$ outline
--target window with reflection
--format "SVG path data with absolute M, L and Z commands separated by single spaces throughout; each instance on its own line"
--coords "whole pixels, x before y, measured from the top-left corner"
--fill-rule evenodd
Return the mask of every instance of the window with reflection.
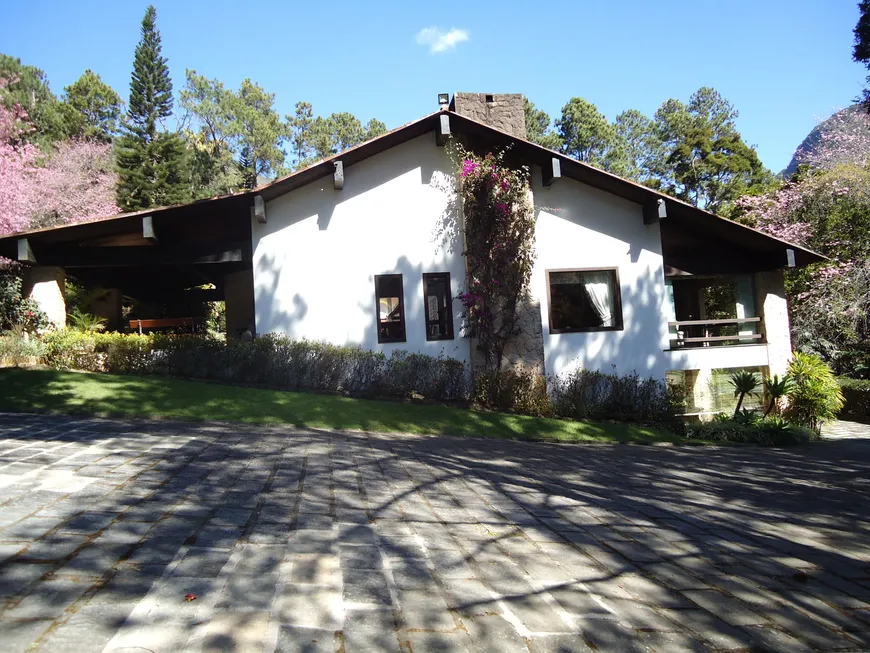
M 423 276 L 426 337 L 428 341 L 449 340 L 454 339 L 452 301 L 450 287 L 450 273 L 424 273 Z
M 375 275 L 378 339 L 378 343 L 401 342 L 406 342 L 403 290 L 403 280 L 401 274 Z
M 607 330 L 619 330 L 623 328 L 619 280 L 616 269 L 576 269 L 547 271 L 547 278 L 549 297 L 549 320 L 551 333 L 562 333 Z

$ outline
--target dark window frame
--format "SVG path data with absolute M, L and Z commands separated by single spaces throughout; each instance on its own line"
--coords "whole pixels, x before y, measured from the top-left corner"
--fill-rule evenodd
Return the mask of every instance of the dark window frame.
M 375 313 L 378 344 L 399 343 L 407 342 L 407 329 L 405 315 L 404 286 L 403 275 L 400 273 L 375 275 L 374 279 L 375 291 Z M 399 309 L 401 318 L 402 334 L 402 338 L 384 338 L 381 333 L 380 306 L 380 301 L 382 297 L 379 291 L 379 279 L 398 276 L 399 284 Z
M 424 322 L 427 341 L 443 341 L 455 339 L 454 330 L 451 285 L 450 272 L 432 272 L 430 273 L 423 273 L 423 300 Z M 440 336 L 431 336 L 429 332 L 429 323 L 427 311 L 428 309 L 427 279 L 434 277 L 446 278 L 447 296 L 448 300 L 447 315 L 447 334 Z
M 578 333 L 609 331 L 624 331 L 621 290 L 621 286 L 618 267 L 597 267 L 593 268 L 567 268 L 545 269 L 547 292 L 549 330 L 551 334 Z M 574 272 L 578 273 L 591 272 L 614 272 L 614 326 L 583 327 L 560 329 L 554 328 L 553 322 L 551 285 L 550 278 L 550 273 L 561 273 L 564 272 Z

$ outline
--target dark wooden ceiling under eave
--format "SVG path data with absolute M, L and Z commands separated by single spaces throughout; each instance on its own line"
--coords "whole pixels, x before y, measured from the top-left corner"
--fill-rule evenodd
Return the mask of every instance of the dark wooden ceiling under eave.
M 89 286 L 120 288 L 125 295 L 142 299 L 172 295 L 191 287 L 210 283 L 221 289 L 226 273 L 251 268 L 251 236 L 250 199 L 244 194 L 180 206 L 155 209 L 51 229 L 35 230 L 0 239 L 0 255 L 16 259 L 19 239 L 25 238 L 38 264 L 62 266 L 70 276 Z M 156 238 L 148 240 L 143 232 L 143 220 L 149 218 Z

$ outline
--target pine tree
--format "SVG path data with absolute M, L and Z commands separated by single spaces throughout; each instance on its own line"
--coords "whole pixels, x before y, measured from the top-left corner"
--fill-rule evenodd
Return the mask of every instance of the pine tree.
M 124 135 L 119 139 L 117 157 L 119 177 L 118 192 L 118 203 L 122 210 L 131 211 L 181 203 L 191 198 L 186 171 L 185 144 L 179 135 L 158 129 L 161 122 L 172 115 L 172 85 L 167 65 L 167 59 L 161 56 L 161 36 L 155 25 L 156 9 L 149 5 L 142 22 L 142 36 L 136 48 L 131 83 L 131 90 Z

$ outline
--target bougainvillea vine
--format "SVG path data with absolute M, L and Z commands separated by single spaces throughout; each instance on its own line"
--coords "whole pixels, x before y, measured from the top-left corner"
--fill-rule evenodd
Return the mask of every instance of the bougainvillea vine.
M 506 165 L 504 152 L 480 155 L 464 150 L 459 153 L 459 184 L 465 236 L 465 255 L 467 259 L 467 288 L 459 297 L 465 309 L 466 335 L 472 337 L 482 355 L 482 372 L 489 382 L 496 381 L 501 370 L 507 345 L 518 333 L 518 311 L 528 291 L 534 260 L 535 220 L 529 185 L 529 171 L 526 167 L 514 168 Z

